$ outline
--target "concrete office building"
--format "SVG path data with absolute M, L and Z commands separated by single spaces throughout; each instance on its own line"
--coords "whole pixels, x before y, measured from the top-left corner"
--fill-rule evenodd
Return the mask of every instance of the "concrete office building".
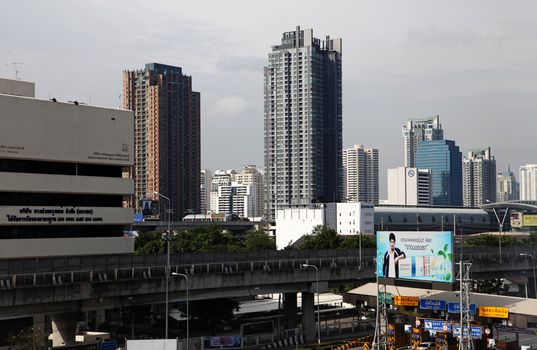
M 462 206 L 463 202 L 462 189 L 462 154 L 454 141 L 448 140 L 434 140 L 430 141 L 424 141 L 420 142 L 416 155 L 416 166 L 420 169 L 430 169 L 432 177 L 432 205 L 437 206 Z
M 328 226 L 334 229 L 339 235 L 353 235 L 360 234 L 373 235 L 374 219 L 374 207 L 372 203 L 366 203 L 354 202 L 352 203 L 336 203 L 316 204 L 294 208 L 279 209 L 277 212 L 276 223 L 276 239 L 277 249 L 282 249 L 298 240 L 305 235 L 310 235 L 316 226 Z
M 243 167 L 242 172 L 235 175 L 235 180 L 238 184 L 254 186 L 256 200 L 254 212 L 255 212 L 255 216 L 262 216 L 264 213 L 264 191 L 263 174 L 257 169 L 256 165 L 247 165 Z
M 210 196 L 211 188 L 212 172 L 207 169 L 202 169 L 200 179 L 200 208 L 202 213 L 210 212 L 211 208 L 210 207 Z
M 443 138 L 443 130 L 439 120 L 439 115 L 429 118 L 413 118 L 408 120 L 402 128 L 403 138 L 404 166 L 407 167 L 416 167 L 416 152 L 421 141 L 442 140 Z
M 379 204 L 379 158 L 378 149 L 365 148 L 361 145 L 356 145 L 352 148 L 342 150 L 342 156 L 344 177 L 343 181 L 344 187 L 344 200 L 347 202 L 367 202 Z
M 123 71 L 123 108 L 135 111 L 135 150 L 136 154 L 134 171 L 136 203 L 136 210 L 140 213 L 142 201 L 153 200 L 166 203 L 160 206 L 160 217 L 164 216 L 164 209 L 169 203 L 153 193 L 157 192 L 169 198 L 172 211 L 172 219 L 179 219 L 188 212 L 200 212 L 200 93 L 192 91 L 192 78 L 183 74 L 182 68 L 150 62 L 143 70 Z
M 275 219 L 276 210 L 292 205 L 307 205 L 312 203 L 340 201 L 343 193 L 342 144 L 342 80 L 341 76 L 342 48 L 342 39 L 327 39 L 323 41 L 314 37 L 312 29 L 301 30 L 298 26 L 295 31 L 283 33 L 281 44 L 273 46 L 268 58 L 268 64 L 264 69 L 264 144 L 266 197 L 266 208 L 269 219 Z
M 8 258 L 131 253 L 134 248 L 134 239 L 123 236 L 123 231 L 132 225 L 134 210 L 125 206 L 133 195 L 134 184 L 132 179 L 122 177 L 134 163 L 134 119 L 131 111 L 95 107 L 74 103 L 64 103 L 34 98 L 34 83 L 0 79 L 0 259 Z
M 257 215 L 256 211 L 257 197 L 256 185 L 250 185 L 240 184 L 236 182 L 232 182 L 228 185 L 220 185 L 216 193 L 216 207 L 212 209 L 214 213 L 227 214 L 234 214 L 242 218 L 251 217 L 256 217 Z
M 518 183 L 515 178 L 514 173 L 510 169 L 510 167 L 508 167 L 507 171 L 501 172 L 497 174 L 497 202 L 504 202 L 519 199 L 519 187 Z
M 528 164 L 520 167 L 520 173 L 519 177 L 520 183 L 520 200 L 537 200 L 537 164 Z
M 423 206 L 428 206 L 432 205 L 432 181 L 431 170 L 427 169 L 423 169 L 402 167 L 392 169 L 388 169 L 388 199 L 385 204 L 396 205 Z
M 480 207 L 488 201 L 493 203 L 496 202 L 496 162 L 495 157 L 491 155 L 490 147 L 470 150 L 463 161 L 463 205 L 466 207 Z

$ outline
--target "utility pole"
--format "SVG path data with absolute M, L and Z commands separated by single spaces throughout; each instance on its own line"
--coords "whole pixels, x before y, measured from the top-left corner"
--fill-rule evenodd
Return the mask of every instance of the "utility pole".
M 387 307 L 386 298 L 388 297 L 387 292 L 386 283 L 380 284 L 377 270 L 377 305 L 376 324 L 373 342 L 372 347 L 377 350 L 387 350 L 387 333 L 388 326 Z
M 470 305 L 471 303 L 470 296 L 472 285 L 472 281 L 470 277 L 470 271 L 472 263 L 468 262 L 463 262 L 462 260 L 458 263 L 459 267 L 459 275 L 460 289 L 459 293 L 460 321 L 459 323 L 460 327 L 459 350 L 473 350 L 473 343 L 471 331 L 471 323 L 473 320 L 472 314 L 470 312 Z

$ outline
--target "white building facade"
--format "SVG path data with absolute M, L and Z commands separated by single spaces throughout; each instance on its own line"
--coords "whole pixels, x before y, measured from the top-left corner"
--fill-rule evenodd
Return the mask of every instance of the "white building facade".
M 211 182 L 212 178 L 212 172 L 207 169 L 202 169 L 200 179 L 200 207 L 202 213 L 206 213 L 211 211 L 210 202 Z
M 247 165 L 243 167 L 242 172 L 235 175 L 235 181 L 239 184 L 246 185 L 250 185 L 252 190 L 254 190 L 256 199 L 255 205 L 253 211 L 249 211 L 256 214 L 254 216 L 262 216 L 264 213 L 264 193 L 263 174 L 257 169 L 256 165 Z M 247 216 L 252 218 L 252 214 Z
M 399 167 L 392 169 L 388 169 L 388 199 L 385 204 L 396 205 L 428 206 L 432 205 L 432 183 L 431 170 L 405 167 Z
M 496 180 L 497 178 L 495 157 L 491 155 L 491 150 L 489 146 L 486 148 L 469 150 L 467 157 L 463 158 L 463 205 L 466 207 L 479 207 L 488 202 L 496 203 L 496 195 L 497 189 Z
M 378 149 L 369 148 L 365 148 L 361 145 L 356 145 L 352 148 L 342 150 L 344 199 L 347 202 L 370 202 L 375 204 L 379 204 L 379 156 Z
M 520 167 L 520 173 L 519 177 L 520 183 L 520 200 L 537 200 L 537 164 L 528 164 Z
M 277 249 L 282 249 L 298 240 L 304 236 L 311 234 L 314 228 L 319 225 L 332 227 L 338 234 L 345 235 L 352 235 L 361 234 L 372 235 L 374 232 L 374 207 L 372 203 L 357 202 L 353 203 L 336 203 L 318 204 L 306 207 L 281 209 L 277 211 L 276 224 L 276 239 Z
M 518 183 L 515 178 L 514 174 L 508 166 L 507 171 L 502 172 L 498 173 L 497 178 L 497 202 L 505 202 L 519 199 L 519 187 Z

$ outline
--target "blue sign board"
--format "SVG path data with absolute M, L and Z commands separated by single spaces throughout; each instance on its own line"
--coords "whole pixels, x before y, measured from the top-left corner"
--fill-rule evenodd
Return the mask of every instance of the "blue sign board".
M 99 350 L 116 350 L 117 348 L 117 346 L 116 341 L 105 341 L 100 344 Z
M 482 331 L 481 327 L 476 326 L 472 326 L 471 329 L 471 334 L 472 338 L 477 339 L 481 339 L 482 337 Z M 458 337 L 460 337 L 461 330 L 460 329 L 461 327 L 457 325 L 454 325 L 453 328 L 453 336 Z M 467 334 L 468 329 L 465 325 L 464 330 L 465 330 L 465 334 Z
M 442 310 L 446 310 L 446 301 L 444 300 L 421 299 L 420 299 L 420 309 Z
M 428 331 L 449 332 L 451 332 L 451 324 L 449 321 L 437 320 L 424 320 L 424 329 Z
M 448 312 L 451 313 L 460 313 L 460 304 L 458 303 L 450 303 L 452 302 L 448 303 Z M 477 310 L 476 304 L 470 304 L 470 314 L 476 314 L 476 308 Z
M 134 222 L 138 223 L 139 222 L 144 222 L 144 215 L 140 213 L 135 213 L 134 216 Z

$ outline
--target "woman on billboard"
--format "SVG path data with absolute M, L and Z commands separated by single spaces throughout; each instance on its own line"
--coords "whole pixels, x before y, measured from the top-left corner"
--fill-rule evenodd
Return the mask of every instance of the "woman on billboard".
M 401 249 L 395 247 L 395 235 L 392 231 L 389 236 L 389 250 L 384 254 L 383 271 L 383 276 L 390 278 L 399 278 L 399 260 L 407 258 L 406 257 L 405 253 L 400 250 Z

